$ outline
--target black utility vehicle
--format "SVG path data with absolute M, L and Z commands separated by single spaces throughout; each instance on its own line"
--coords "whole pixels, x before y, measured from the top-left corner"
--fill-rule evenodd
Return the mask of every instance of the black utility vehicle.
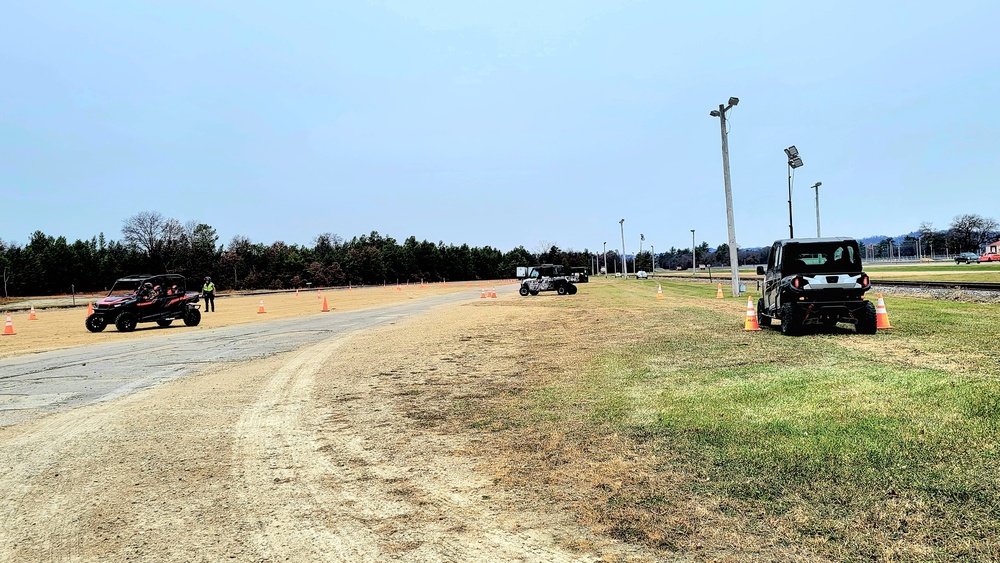
M 185 277 L 175 274 L 162 274 L 160 275 L 131 275 L 117 280 L 108 295 L 94 304 L 92 314 L 86 318 L 86 328 L 92 332 L 101 332 L 110 323 L 114 323 L 118 331 L 125 332 L 133 331 L 139 322 L 155 322 L 161 327 L 167 327 L 176 319 L 182 319 L 186 326 L 195 326 L 200 323 L 201 317 L 198 292 L 186 292 Z
M 870 286 L 869 276 L 863 272 L 858 242 L 852 238 L 825 237 L 821 238 L 787 239 L 776 241 L 771 248 L 767 267 L 758 266 L 757 273 L 764 276 L 764 291 L 757 307 L 758 322 L 763 327 L 770 326 L 772 319 L 780 319 L 782 333 L 789 335 L 801 334 L 804 325 L 820 325 L 831 329 L 839 322 L 854 324 L 857 332 L 863 334 L 875 334 L 877 327 L 876 307 L 863 297 Z

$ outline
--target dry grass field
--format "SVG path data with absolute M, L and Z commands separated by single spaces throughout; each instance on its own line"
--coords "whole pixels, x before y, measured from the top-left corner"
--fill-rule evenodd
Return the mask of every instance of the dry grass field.
M 311 455 L 319 467 L 358 468 L 358 479 L 373 485 L 353 491 L 355 504 L 369 492 L 414 507 L 409 517 L 373 518 L 364 522 L 387 558 L 434 559 L 438 543 L 474 545 L 491 525 L 510 550 L 462 551 L 468 558 L 562 560 L 571 553 L 586 561 L 875 561 L 1000 560 L 1000 366 L 993 350 L 1000 306 L 886 295 L 894 329 L 863 337 L 843 325 L 834 330 L 784 338 L 777 330 L 743 331 L 746 299 L 715 299 L 715 286 L 690 282 L 602 280 L 583 285 L 576 296 L 521 297 L 505 290 L 498 299 L 481 299 L 359 334 L 320 354 L 327 366 L 317 371 L 307 396 L 274 404 L 308 404 L 329 421 L 308 429 L 331 447 Z M 223 379 L 199 376 L 143 400 L 153 417 L 173 417 L 171 404 L 185 404 L 185 415 L 156 433 L 202 452 L 201 433 L 190 421 L 240 410 L 239 401 L 191 411 L 195 386 L 224 390 L 228 385 L 252 388 L 253 377 L 229 369 Z M 335 461 L 345 445 L 353 443 L 338 432 L 358 432 L 393 466 L 419 467 L 437 476 L 473 470 L 485 482 L 471 488 L 483 506 L 440 504 L 447 492 L 471 482 L 430 485 L 415 473 L 385 477 L 384 483 L 363 471 L 369 453 Z M 279 539 L 301 550 L 310 540 L 306 530 L 331 529 L 356 520 L 317 520 L 322 514 L 300 504 L 297 496 L 261 496 L 255 509 L 297 514 L 290 529 L 302 532 L 291 539 L 272 538 L 275 543 L 212 548 L 218 556 L 261 554 L 287 557 L 302 552 L 282 550 Z M 204 315 L 204 328 L 225 322 L 266 322 L 266 317 L 320 314 L 316 295 L 264 296 L 267 315 L 257 315 L 259 296 L 217 300 L 219 313 Z M 175 553 L 176 545 L 207 550 L 213 527 L 219 538 L 238 533 L 225 530 L 224 515 L 208 508 L 202 525 L 167 520 L 192 533 L 189 540 L 157 528 L 160 537 L 144 545 L 146 555 Z M 88 343 L 110 338 L 139 338 L 162 329 L 86 334 L 81 311 L 40 312 L 38 321 L 16 321 L 19 335 L 0 339 L 0 350 L 40 329 L 53 313 L 72 315 L 65 337 Z M 395 291 L 369 288 L 371 298 L 329 300 L 335 310 L 419 297 L 421 291 L 480 291 L 461 286 Z M 221 417 L 212 432 L 213 464 L 227 466 L 233 437 L 248 430 Z M 147 492 L 141 498 L 210 494 L 186 482 Z M 336 502 L 343 479 L 319 475 L 312 494 Z M 449 531 L 443 537 L 426 530 L 432 514 L 452 514 Z M 104 560 L 127 560 L 124 543 L 92 547 Z M 524 543 L 527 529 L 534 538 L 550 538 L 540 546 Z M 124 528 L 125 535 L 142 533 L 137 523 Z M 275 472 L 276 481 L 296 477 Z

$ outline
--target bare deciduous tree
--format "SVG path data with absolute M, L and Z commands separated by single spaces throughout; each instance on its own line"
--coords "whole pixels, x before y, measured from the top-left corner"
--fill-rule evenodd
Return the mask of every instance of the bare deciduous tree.
M 136 248 L 151 258 L 159 254 L 162 239 L 164 224 L 166 220 L 159 212 L 145 211 L 139 213 L 124 220 L 122 230 L 125 243 Z
M 987 218 L 974 214 L 965 214 L 954 217 L 949 229 L 948 237 L 956 252 L 969 251 L 978 251 L 982 245 L 993 240 L 997 235 L 998 225 L 997 221 L 991 218 Z

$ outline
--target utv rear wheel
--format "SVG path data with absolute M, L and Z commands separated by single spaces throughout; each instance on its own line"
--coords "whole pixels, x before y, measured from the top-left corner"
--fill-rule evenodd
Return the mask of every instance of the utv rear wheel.
M 158 326 L 165 328 L 170 326 L 172 322 L 172 319 L 168 320 L 161 320 L 157 321 Z
M 537 296 L 539 293 L 539 291 L 537 290 L 529 290 L 529 293 L 533 296 Z
M 522 285 L 519 290 L 519 294 L 522 296 L 528 296 L 529 294 L 529 289 L 525 286 Z
M 859 334 L 867 334 L 872 335 L 877 333 L 877 313 L 875 305 L 869 301 L 866 301 L 864 308 L 858 311 L 857 315 L 856 332 Z
M 557 287 L 557 291 L 558 295 L 566 295 L 567 293 L 567 287 L 564 285 L 560 285 Z
M 194 308 L 189 308 L 184 314 L 184 324 L 187 326 L 197 326 L 200 322 L 201 318 L 201 314 L 199 310 Z
M 137 325 L 137 318 L 135 314 L 130 312 L 121 312 L 115 320 L 115 326 L 119 332 L 129 332 L 134 331 Z
M 762 328 L 771 327 L 771 317 L 767 315 L 764 311 L 764 303 L 762 298 L 758 300 L 757 307 L 757 315 L 758 325 Z
M 801 319 L 798 318 L 798 309 L 792 304 L 786 304 L 781 307 L 781 328 L 782 334 L 789 336 L 797 336 L 801 330 Z
M 104 330 L 107 326 L 107 322 L 102 315 L 91 314 L 93 315 L 88 316 L 86 320 L 86 328 L 91 332 L 100 332 Z
M 577 293 L 578 289 L 576 286 L 572 284 L 568 286 L 568 291 L 569 295 L 574 295 Z

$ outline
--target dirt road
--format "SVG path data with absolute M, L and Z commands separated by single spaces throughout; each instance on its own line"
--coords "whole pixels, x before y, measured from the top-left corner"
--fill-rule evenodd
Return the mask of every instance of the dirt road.
M 483 328 L 491 325 L 503 298 L 443 305 L 419 316 L 393 319 L 380 328 L 360 328 L 334 334 L 292 350 L 213 365 L 199 372 L 123 396 L 0 428 L 0 557 L 4 561 L 582 561 L 641 555 L 631 549 L 594 537 L 565 510 L 541 504 L 530 492 L 502 489 L 484 469 L 481 435 L 431 423 L 437 403 L 455 400 L 454 391 L 488 383 L 493 369 L 500 373 L 512 365 L 470 371 Z

